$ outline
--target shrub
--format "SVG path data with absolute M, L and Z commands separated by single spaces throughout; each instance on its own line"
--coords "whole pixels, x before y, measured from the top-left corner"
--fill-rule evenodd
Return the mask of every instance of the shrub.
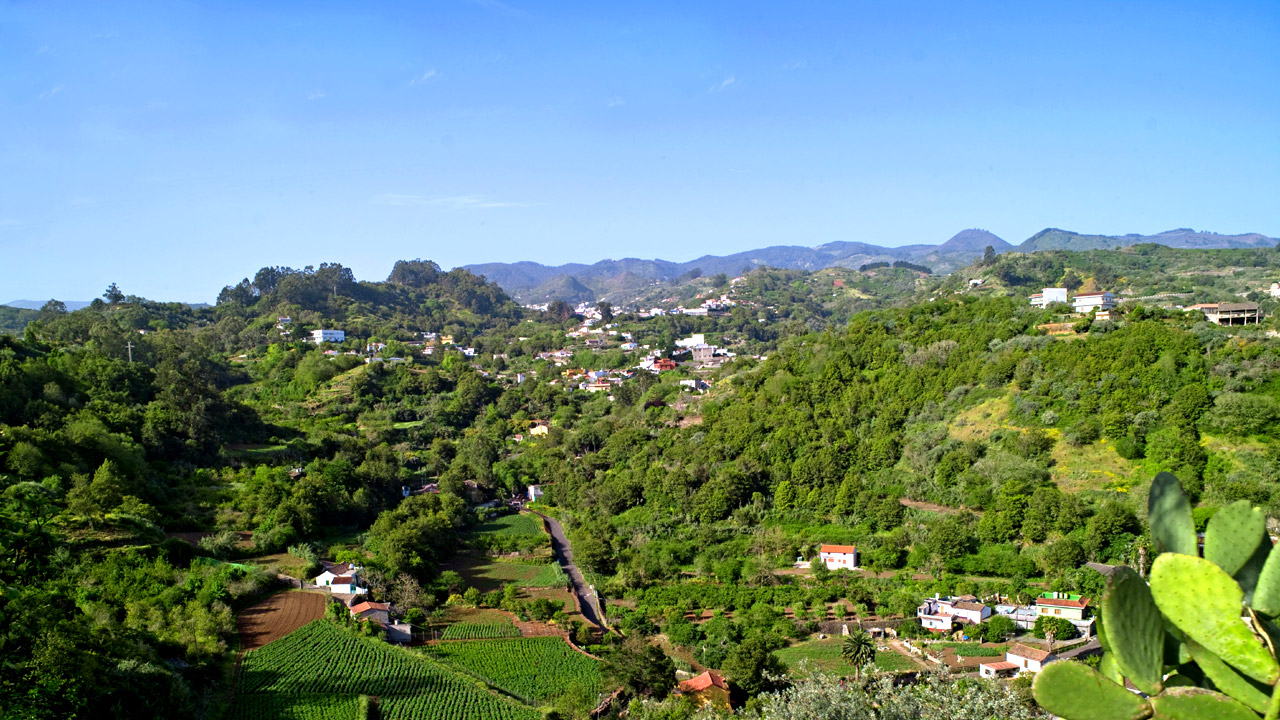
M 1053 633 L 1055 641 L 1059 641 L 1074 638 L 1077 634 L 1076 628 L 1067 620 L 1063 618 L 1047 616 L 1040 616 L 1036 620 L 1033 630 L 1033 635 L 1044 640 L 1049 632 Z

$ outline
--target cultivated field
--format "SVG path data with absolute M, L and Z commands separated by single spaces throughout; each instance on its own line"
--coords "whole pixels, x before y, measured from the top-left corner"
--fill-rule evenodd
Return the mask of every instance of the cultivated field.
M 236 619 L 242 648 L 248 650 L 258 648 L 281 638 L 312 621 L 322 617 L 328 598 L 327 594 L 312 592 L 290 591 L 275 594 L 265 600 L 242 611 Z
M 600 663 L 575 650 L 559 636 L 460 643 L 443 643 L 426 649 L 430 654 L 485 680 L 494 686 L 532 703 L 543 703 L 563 693 L 571 687 L 585 686 L 592 693 L 599 692 L 601 684 Z
M 237 685 L 236 698 L 228 717 L 238 720 L 254 720 L 283 717 L 312 720 L 354 716 L 355 705 L 360 695 L 378 696 L 381 717 L 404 720 L 537 720 L 539 714 L 530 708 L 479 688 L 474 681 L 450 670 L 420 654 L 365 637 L 361 637 L 323 620 L 315 621 L 280 640 L 245 655 Z

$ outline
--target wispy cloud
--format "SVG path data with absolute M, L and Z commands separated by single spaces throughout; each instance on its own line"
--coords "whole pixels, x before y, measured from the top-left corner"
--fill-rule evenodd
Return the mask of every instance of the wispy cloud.
M 719 83 L 712 86 L 708 89 L 708 92 L 720 92 L 730 87 L 738 82 L 735 76 L 730 75 Z
M 411 80 L 409 84 L 412 86 L 429 82 L 439 77 L 440 73 L 434 68 L 426 70 L 422 75 Z
M 65 88 L 60 84 L 47 91 L 41 93 L 38 97 L 38 99 L 44 99 L 48 97 L 52 97 L 60 92 Z
M 433 196 L 406 194 L 385 194 L 374 196 L 371 200 L 375 205 L 406 207 L 420 207 L 447 210 L 468 210 L 535 207 L 537 203 L 499 201 L 476 195 L 450 196 Z
M 309 101 L 317 100 L 326 98 L 327 94 L 320 90 L 313 90 L 308 92 L 307 97 Z
M 613 96 L 606 101 L 606 107 L 616 107 L 621 106 L 626 104 L 626 101 L 622 98 L 618 96 Z
M 803 60 L 797 60 L 786 63 L 781 66 L 783 70 L 787 70 L 791 71 L 803 69 L 807 67 L 807 61 Z

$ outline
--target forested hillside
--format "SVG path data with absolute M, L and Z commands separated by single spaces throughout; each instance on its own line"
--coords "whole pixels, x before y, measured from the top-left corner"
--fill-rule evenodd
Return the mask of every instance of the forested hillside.
M 112 296 L 74 313 L 48 306 L 17 337 L 0 336 L 0 477 L 4 486 L 0 541 L 0 638 L 6 659 L 0 703 L 24 717 L 220 717 L 235 649 L 234 616 L 268 584 L 257 558 L 356 560 L 406 588 L 407 606 L 430 612 L 467 590 L 448 564 L 460 550 L 490 551 L 473 533 L 490 503 L 539 485 L 547 511 L 560 518 L 613 626 L 631 637 L 661 638 L 677 654 L 725 673 L 752 695 L 772 688 L 773 652 L 808 634 L 836 601 L 874 616 L 912 615 L 920 597 L 936 592 L 1021 594 L 1040 588 L 1096 593 L 1102 579 L 1083 562 L 1130 562 L 1150 543 L 1144 523 L 1146 486 L 1158 470 L 1174 471 L 1194 498 L 1199 522 L 1240 497 L 1279 514 L 1280 347 L 1271 317 L 1262 326 L 1217 327 L 1197 312 L 1124 302 L 1109 321 L 1077 316 L 1066 335 L 1048 335 L 1040 326 L 1061 323 L 1065 309 L 1028 307 L 1024 291 L 1075 276 L 1081 285 L 1166 293 L 1186 287 L 1196 298 L 1232 297 L 1276 268 L 1275 250 L 1179 251 L 1138 247 L 1121 251 L 1008 255 L 970 269 L 985 282 L 899 269 L 752 272 L 734 285 L 726 278 L 691 278 L 684 292 L 733 301 L 707 315 L 617 313 L 602 303 L 589 322 L 562 304 L 542 312 L 520 308 L 483 278 L 423 261 L 399 262 L 386 282 L 360 282 L 338 264 L 297 271 L 270 267 L 227 289 L 214 309 Z M 857 544 L 867 567 L 889 575 L 792 571 L 822 543 Z M 719 354 L 704 365 L 677 341 L 694 333 Z M 345 330 L 341 343 L 303 343 L 310 329 Z

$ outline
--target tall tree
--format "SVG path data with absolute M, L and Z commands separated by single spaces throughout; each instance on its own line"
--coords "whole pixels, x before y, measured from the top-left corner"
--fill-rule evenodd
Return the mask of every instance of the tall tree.
M 102 297 L 109 303 L 113 305 L 118 304 L 124 300 L 125 296 L 119 288 L 117 284 L 113 282 L 107 288 Z
M 860 681 L 862 669 L 874 661 L 875 653 L 874 643 L 869 634 L 863 628 L 859 627 L 851 630 L 849 635 L 845 637 L 841 645 L 841 658 L 853 666 L 856 678 Z

